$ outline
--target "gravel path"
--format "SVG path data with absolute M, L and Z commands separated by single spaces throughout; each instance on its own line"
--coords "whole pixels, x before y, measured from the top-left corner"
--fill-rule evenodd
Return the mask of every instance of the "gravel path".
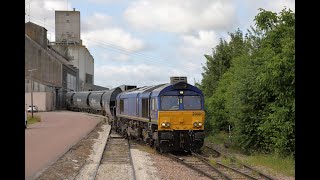
M 157 169 L 154 166 L 154 161 L 150 158 L 150 154 L 146 152 L 138 150 L 139 149 L 131 149 L 131 153 L 133 161 L 136 177 L 137 180 L 159 180 L 158 173 Z
M 160 179 L 165 180 L 195 180 L 193 179 L 202 180 L 210 180 L 210 178 L 206 177 L 191 169 L 169 158 L 162 156 L 158 154 L 150 154 L 151 157 L 155 163 L 155 167 L 156 167 L 159 173 L 160 177 Z
M 195 180 L 193 179 L 202 180 L 208 180 L 210 179 L 189 168 L 184 165 L 177 162 L 158 153 L 153 149 L 146 145 L 136 144 L 135 142 L 134 147 L 136 148 L 131 150 L 135 165 L 135 170 L 136 174 L 139 179 L 148 179 L 171 180 Z
M 30 125 L 28 127 L 25 131 L 25 180 L 33 179 L 39 176 L 42 172 L 44 170 L 57 160 L 64 154 L 74 145 L 80 140 L 93 130 L 96 125 L 101 121 L 101 118 L 94 117 L 85 115 L 85 114 L 67 111 L 55 111 L 51 112 L 39 112 L 34 114 L 41 116 L 41 122 Z
M 96 180 L 109 179 L 123 180 L 128 179 L 133 179 L 133 172 L 131 162 L 128 140 L 120 136 L 113 131 L 109 134 L 109 138 L 107 142 L 107 146 L 105 147 L 98 171 L 97 173 Z
M 90 155 L 88 159 L 86 160 L 87 162 L 81 170 L 77 177 L 75 178 L 78 180 L 88 180 L 92 179 L 93 180 L 98 170 L 100 161 L 104 150 L 105 145 L 106 147 L 107 140 L 112 126 L 105 124 L 102 126 L 102 132 L 99 133 L 99 137 L 95 142 L 92 147 L 93 150 Z
M 104 180 L 108 179 L 117 180 L 133 180 L 132 171 L 131 166 L 127 164 L 103 164 L 100 166 L 95 180 Z

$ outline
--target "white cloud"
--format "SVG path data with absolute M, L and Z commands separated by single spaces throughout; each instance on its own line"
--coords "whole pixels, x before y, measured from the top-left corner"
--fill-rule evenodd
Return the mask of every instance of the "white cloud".
M 213 31 L 206 31 L 200 30 L 197 37 L 190 35 L 184 35 L 182 36 L 183 44 L 186 44 L 193 47 L 197 48 L 201 48 L 212 47 L 215 45 L 216 45 L 216 41 L 219 39 L 215 32 Z
M 268 1 L 267 1 L 265 10 L 269 10 L 274 11 L 278 13 L 279 12 L 283 9 L 284 9 L 284 7 L 290 8 L 294 13 L 295 11 L 295 1 L 293 0 L 270 0 Z
M 55 12 L 55 10 L 66 10 L 67 8 L 67 4 L 65 0 L 45 0 L 47 1 L 41 0 L 30 0 L 25 2 L 26 18 L 26 20 L 29 20 L 29 15 L 31 15 L 30 20 L 32 20 L 46 24 L 48 26 L 45 26 L 47 29 L 54 28 Z M 69 1 L 68 5 L 68 9 L 70 10 L 71 4 Z
M 95 84 L 103 86 L 110 86 L 115 87 L 124 84 L 134 85 L 141 86 L 146 86 L 155 85 L 163 83 L 168 83 L 170 80 L 170 76 L 187 76 L 186 72 L 181 71 L 176 68 L 172 69 L 165 66 L 154 66 L 142 64 L 137 65 L 124 65 L 108 66 L 108 65 L 96 67 L 95 72 Z
M 211 54 L 212 52 L 212 48 L 214 48 L 219 42 L 219 36 L 213 31 L 206 31 L 200 30 L 196 36 L 190 35 L 184 35 L 180 37 L 181 39 L 181 44 L 178 48 L 177 46 L 177 53 L 176 55 L 178 60 L 179 55 L 181 58 L 182 56 L 179 67 L 180 66 L 188 70 L 192 76 L 196 81 L 200 81 L 202 77 L 201 76 L 201 72 L 202 74 L 203 70 L 202 66 L 205 64 L 206 60 L 204 56 L 206 54 Z
M 187 61 L 193 63 L 195 67 L 198 67 L 198 70 L 201 69 L 201 63 L 205 63 L 205 59 L 204 54 L 211 54 L 212 52 L 212 48 L 214 48 L 219 42 L 219 36 L 213 31 L 199 31 L 197 36 L 187 35 L 181 36 L 181 44 L 178 48 L 177 55 L 182 54 L 184 58 L 183 57 L 183 61 Z
M 67 9 L 67 4 L 65 0 L 45 0 L 47 1 L 41 0 L 29 0 L 25 2 L 25 12 L 26 10 L 25 22 L 28 22 L 29 20 L 34 23 L 46 28 L 47 30 L 47 36 L 49 40 L 54 41 L 55 41 L 55 10 L 62 10 L 71 9 L 71 4 L 69 1 Z
M 126 51 L 131 51 L 129 52 L 142 50 L 145 46 L 142 40 L 139 39 L 134 37 L 129 33 L 119 28 L 107 28 L 99 30 L 94 30 L 87 33 L 83 33 L 82 36 L 83 41 L 86 46 L 91 47 L 98 46 L 108 48 L 124 49 Z M 114 45 L 115 43 L 117 46 L 116 48 Z
M 124 61 L 128 61 L 130 57 L 129 56 L 124 54 L 120 54 L 120 55 L 114 58 L 117 60 Z
M 143 41 L 137 38 L 133 37 L 133 35 L 125 30 L 114 25 L 113 22 L 112 17 L 108 15 L 100 13 L 94 13 L 93 15 L 85 18 L 82 23 L 83 23 L 82 27 L 83 31 L 81 36 L 84 44 L 89 47 L 93 47 L 98 46 L 106 48 L 112 48 L 122 52 L 129 52 L 138 51 L 144 49 L 145 45 Z M 114 58 L 117 60 L 124 61 L 129 59 L 129 57 L 125 55 L 121 55 Z
M 97 53 L 96 56 L 97 57 L 94 57 L 95 60 L 98 59 L 101 61 L 105 61 L 106 62 L 110 60 L 111 55 L 105 51 L 101 51 Z
M 250 29 L 250 26 L 255 27 L 254 17 L 260 12 L 258 9 L 261 8 L 267 11 L 270 11 L 278 13 L 285 7 L 290 8 L 294 13 L 295 11 L 295 4 L 294 0 L 258 0 L 260 1 L 254 0 L 239 0 L 240 5 L 241 4 L 243 12 L 240 12 L 239 16 L 237 17 L 238 27 L 242 29 L 244 33 L 248 32 L 245 30 Z
M 258 0 L 260 1 L 254 0 L 242 0 L 241 2 L 249 11 L 248 13 L 256 15 L 259 11 L 258 9 L 260 8 L 264 9 L 268 11 L 279 12 L 285 7 L 289 8 L 294 11 L 295 11 L 295 1 L 293 0 Z
M 124 13 L 124 16 L 127 21 L 134 26 L 141 29 L 145 29 L 160 30 L 170 32 L 186 33 L 195 31 L 199 29 L 226 29 L 231 28 L 234 20 L 235 10 L 234 4 L 227 0 L 204 0 L 200 1 L 196 0 L 177 0 L 173 1 L 169 0 L 160 0 L 162 1 L 155 0 L 151 1 L 143 0 L 139 0 L 136 2 L 131 3 Z
M 113 3 L 123 3 L 129 1 L 127 0 L 115 0 L 117 1 L 111 0 L 89 0 L 87 1 L 91 3 L 102 4 L 106 4 L 110 3 L 108 4 Z
M 64 0 L 47 0 L 42 2 L 44 2 L 44 7 L 45 9 L 50 11 L 59 10 L 65 10 L 69 9 L 70 11 L 70 6 L 69 2 L 67 5 L 67 2 Z
M 95 13 L 91 16 L 87 17 L 82 21 L 81 28 L 82 32 L 86 32 L 90 30 L 96 30 L 103 29 L 107 27 L 111 27 L 112 25 L 112 17 L 105 14 L 99 13 Z

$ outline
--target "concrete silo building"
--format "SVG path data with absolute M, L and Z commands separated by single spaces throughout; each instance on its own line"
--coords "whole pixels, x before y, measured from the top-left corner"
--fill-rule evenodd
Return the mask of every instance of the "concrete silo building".
M 75 91 L 77 88 L 78 70 L 61 54 L 53 49 L 48 45 L 47 30 L 43 27 L 28 21 L 25 25 L 25 97 L 26 107 L 31 105 L 31 90 L 33 93 L 33 104 L 37 106 L 40 111 L 48 111 L 61 108 L 64 106 L 63 93 L 71 90 Z M 33 90 L 31 89 L 33 85 Z
M 30 22 L 25 23 L 25 95 L 26 109 L 31 103 L 31 90 L 33 93 L 33 104 L 37 106 L 40 111 L 48 111 L 56 109 L 61 109 L 65 107 L 65 93 L 69 91 L 93 91 L 108 90 L 108 88 L 94 85 L 94 60 L 88 49 L 82 44 L 80 28 L 80 12 L 75 10 L 71 11 L 55 11 L 55 42 L 50 42 L 47 38 L 47 30 L 43 27 L 34 23 Z
M 74 66 L 79 69 L 79 91 L 97 90 L 97 86 L 94 86 L 94 59 L 87 48 L 82 44 L 80 26 L 80 12 L 75 10 L 71 11 L 55 11 L 55 42 L 51 44 L 53 48 L 65 56 L 69 61 Z

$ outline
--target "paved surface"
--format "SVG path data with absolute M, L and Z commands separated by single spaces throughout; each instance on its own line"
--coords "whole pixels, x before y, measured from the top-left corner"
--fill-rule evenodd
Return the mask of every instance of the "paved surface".
M 42 121 L 35 124 L 29 125 L 25 132 L 25 180 L 33 179 L 43 170 L 54 162 L 71 148 L 75 144 L 93 130 L 96 125 L 100 122 L 101 118 L 89 116 L 84 113 L 65 111 L 55 112 L 42 112 L 34 113 L 34 115 L 40 115 Z

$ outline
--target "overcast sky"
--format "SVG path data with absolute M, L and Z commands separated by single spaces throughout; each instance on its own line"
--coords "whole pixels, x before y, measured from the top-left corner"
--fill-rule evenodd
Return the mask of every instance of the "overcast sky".
M 295 5 L 294 0 L 30 0 L 25 0 L 25 7 L 26 14 L 25 21 L 31 21 L 48 29 L 48 37 L 49 41 L 55 41 L 55 10 L 75 10 L 80 11 L 81 27 L 81 37 L 84 45 L 88 48 L 94 59 L 94 84 L 111 88 L 124 84 L 141 86 L 152 85 L 169 82 L 170 76 L 187 76 L 189 84 L 201 81 L 202 66 L 205 62 L 204 54 L 211 54 L 213 49 L 218 43 L 220 38 L 229 40 L 228 32 L 233 32 L 238 28 L 245 32 L 253 24 L 253 20 L 259 8 L 278 12 L 285 7 L 295 11 Z

